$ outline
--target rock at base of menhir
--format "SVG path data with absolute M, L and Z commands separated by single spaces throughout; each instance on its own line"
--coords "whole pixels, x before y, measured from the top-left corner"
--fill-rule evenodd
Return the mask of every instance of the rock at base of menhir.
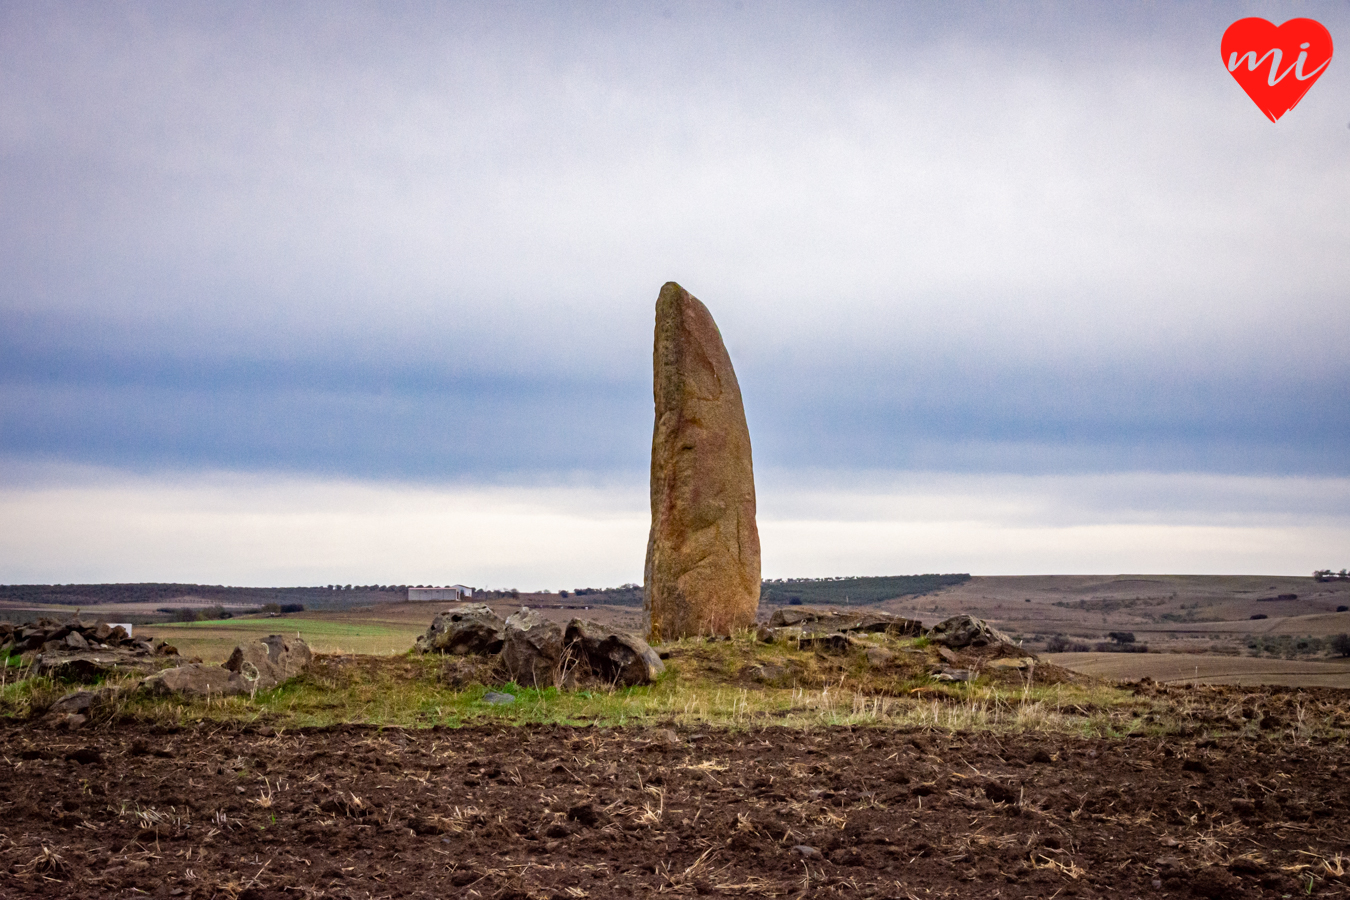
M 577 680 L 592 680 L 616 686 L 629 686 L 652 683 L 665 669 L 664 664 L 656 653 L 642 638 L 612 629 L 594 622 L 574 618 L 568 625 L 564 637 L 565 652 L 570 662 L 574 660 Z
M 998 644 L 1016 648 L 1016 644 L 1010 636 L 996 629 L 984 620 L 968 615 L 957 615 L 949 618 L 934 626 L 930 633 L 931 640 L 935 643 L 955 649 L 962 649 L 968 647 L 983 647 Z
M 859 646 L 867 646 L 857 642 L 852 635 L 868 633 L 896 636 L 916 636 L 923 633 L 921 622 L 882 612 L 823 610 L 807 606 L 775 610 L 767 625 L 761 625 L 757 632 L 758 639 L 766 643 L 785 641 L 801 648 L 836 654 L 845 653 Z
M 664 284 L 656 305 L 653 361 L 655 418 L 650 473 L 651 524 L 644 576 L 644 607 L 649 628 L 648 640 L 657 642 L 704 635 L 724 635 L 753 626 L 760 596 L 761 564 L 750 439 L 738 383 L 718 328 L 706 307 L 675 282 Z
M 415 649 L 422 653 L 437 652 L 446 654 L 469 655 L 474 654 L 491 655 L 502 651 L 505 639 L 505 622 L 485 604 L 464 604 L 438 614 L 426 632 L 415 641 Z
M 563 631 L 560 626 L 547 620 L 537 612 L 524 608 L 505 619 L 504 640 L 501 655 L 502 662 L 510 678 L 520 686 L 532 688 L 563 687 L 567 674 L 563 670 Z
M 769 629 L 799 626 L 806 632 L 826 630 L 837 632 L 868 633 L 882 633 L 894 636 L 920 636 L 923 632 L 922 622 L 887 613 L 875 611 L 833 610 L 822 610 L 811 607 L 791 607 L 774 611 L 768 624 Z

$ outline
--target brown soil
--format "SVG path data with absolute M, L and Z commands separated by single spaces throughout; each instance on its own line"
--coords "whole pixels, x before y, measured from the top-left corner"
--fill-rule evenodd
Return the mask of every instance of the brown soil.
M 267 728 L 158 728 L 123 723 L 71 734 L 0 721 L 0 897 L 300 898 L 361 897 L 605 898 L 653 895 L 903 897 L 1243 897 L 1350 896 L 1350 769 L 1343 741 L 1297 741 L 1290 726 L 1305 696 L 1272 692 L 1259 701 L 1272 728 L 1259 737 L 1099 739 L 843 729 L 750 731 L 542 727 L 403 730 L 354 726 L 276 733 Z

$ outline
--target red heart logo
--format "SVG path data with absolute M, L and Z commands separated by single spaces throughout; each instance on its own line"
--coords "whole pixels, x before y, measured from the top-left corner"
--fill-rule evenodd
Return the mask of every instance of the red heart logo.
M 1263 18 L 1251 17 L 1236 21 L 1225 31 L 1221 43 L 1221 53 L 1227 69 L 1248 95 L 1273 123 L 1295 107 L 1320 76 L 1332 58 L 1333 46 L 1330 34 L 1319 22 L 1306 18 L 1290 19 L 1278 27 Z

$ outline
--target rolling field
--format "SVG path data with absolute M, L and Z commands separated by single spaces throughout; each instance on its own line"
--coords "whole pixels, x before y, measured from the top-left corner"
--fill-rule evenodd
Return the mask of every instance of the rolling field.
M 137 631 L 170 642 L 185 657 L 199 657 L 207 663 L 223 662 L 238 643 L 275 634 L 299 634 L 315 652 L 386 655 L 402 653 L 412 648 L 417 637 L 424 633 L 436 615 L 454 604 L 436 601 L 428 603 L 392 603 L 364 609 L 321 611 L 309 611 L 272 618 L 239 618 L 189 623 L 167 623 L 142 626 Z M 626 607 L 595 607 L 588 610 L 558 609 L 533 607 L 547 619 L 563 622 L 578 616 L 634 631 L 641 631 L 641 611 Z M 489 604 L 503 618 L 520 609 L 521 601 L 494 601 Z
M 1074 653 L 1043 654 L 1043 659 L 1071 670 L 1098 677 L 1116 680 L 1136 680 L 1146 677 L 1162 682 L 1244 685 L 1277 685 L 1350 689 L 1350 661 L 1307 661 L 1197 654 L 1137 654 L 1082 652 Z
M 163 624 L 143 627 L 144 632 L 175 646 L 184 657 L 199 657 L 207 663 L 223 662 L 237 644 L 272 634 L 299 634 L 315 652 L 385 655 L 403 652 L 411 648 L 417 636 L 424 632 L 434 613 L 419 623 L 388 620 L 377 610 L 339 613 L 300 613 L 277 618 L 237 619 L 191 623 Z

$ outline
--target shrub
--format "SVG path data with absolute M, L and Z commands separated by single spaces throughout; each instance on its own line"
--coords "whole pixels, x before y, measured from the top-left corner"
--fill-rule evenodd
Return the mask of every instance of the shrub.
M 1111 632 L 1107 635 L 1111 640 L 1119 644 L 1131 644 L 1135 642 L 1135 635 L 1131 632 Z

